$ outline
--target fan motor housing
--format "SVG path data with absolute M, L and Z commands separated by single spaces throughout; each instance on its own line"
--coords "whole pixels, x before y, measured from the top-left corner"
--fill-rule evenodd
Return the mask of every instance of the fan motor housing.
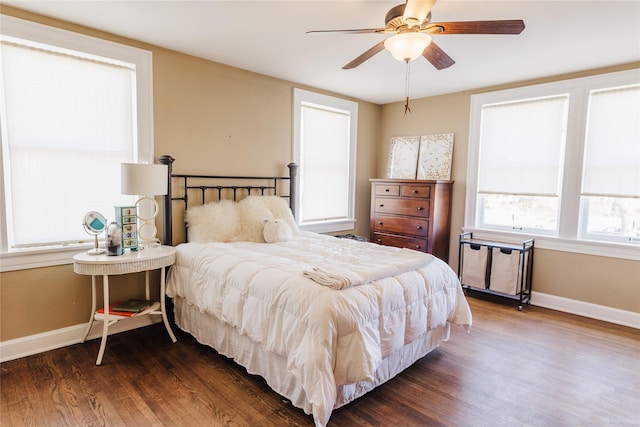
M 385 25 L 387 29 L 397 30 L 403 27 L 407 27 L 407 23 L 404 19 L 404 11 L 407 4 L 399 4 L 388 11 L 385 17 Z M 420 26 L 430 22 L 431 18 L 431 13 L 430 11 L 423 23 L 420 23 Z
M 404 11 L 406 4 L 401 4 L 394 7 L 388 11 L 385 17 L 385 23 L 386 27 L 395 29 L 403 25 L 405 25 L 403 17 Z

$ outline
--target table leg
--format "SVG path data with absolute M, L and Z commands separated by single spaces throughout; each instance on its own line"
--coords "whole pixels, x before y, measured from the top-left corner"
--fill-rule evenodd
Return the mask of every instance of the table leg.
M 91 313 L 88 325 L 84 334 L 80 342 L 84 343 L 92 327 L 95 315 L 96 307 L 96 276 L 92 274 L 92 300 Z
M 103 275 L 103 296 L 104 312 L 103 331 L 102 338 L 98 355 L 96 362 L 96 365 L 101 365 L 104 353 L 108 334 L 109 320 L 109 292 L 108 275 Z
M 146 272 L 145 270 L 145 292 L 146 300 L 150 300 L 149 280 L 149 275 L 150 273 L 148 269 Z
M 167 316 L 166 312 L 165 295 L 165 289 L 166 275 L 165 268 L 161 268 L 160 297 L 161 313 L 165 327 L 172 341 L 174 344 L 177 340 L 170 326 Z

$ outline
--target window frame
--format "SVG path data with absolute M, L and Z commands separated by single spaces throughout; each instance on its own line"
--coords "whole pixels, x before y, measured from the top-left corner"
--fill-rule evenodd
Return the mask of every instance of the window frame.
M 70 31 L 0 14 L 0 31 L 2 35 L 86 53 L 134 64 L 136 69 L 136 106 L 137 161 L 153 163 L 154 158 L 153 147 L 153 104 L 152 53 L 146 50 Z M 73 262 L 72 257 L 80 251 L 92 246 L 92 244 L 75 244 L 62 247 L 45 247 L 18 249 L 8 249 L 6 215 L 3 214 L 0 223 L 0 272 L 69 264 Z M 0 208 L 2 212 L 7 212 L 4 184 L 0 189 Z M 3 168 L 4 162 L 2 150 L 0 152 L 0 174 L 4 175 Z
M 604 242 L 582 239 L 580 233 L 581 205 L 580 200 L 589 94 L 593 90 L 640 83 L 640 68 L 560 81 L 471 95 L 469 134 L 467 180 L 463 231 L 474 233 L 474 237 L 486 239 L 498 239 L 509 242 L 517 242 L 525 235 L 535 237 L 537 247 L 554 250 L 636 260 L 640 260 L 640 249 L 637 244 L 617 242 Z M 477 191 L 481 117 L 482 105 L 564 94 L 569 94 L 568 118 L 560 198 L 558 236 L 485 229 L 478 227 L 476 220 L 479 200 Z
M 293 160 L 301 167 L 300 177 L 304 166 L 301 161 L 302 105 L 307 104 L 316 105 L 330 109 L 348 112 L 350 117 L 349 136 L 349 177 L 348 200 L 348 218 L 333 220 L 328 220 L 305 223 L 301 223 L 301 218 L 296 218 L 297 223 L 301 230 L 323 233 L 353 230 L 355 226 L 355 193 L 356 171 L 357 128 L 358 118 L 358 106 L 357 102 L 347 100 L 294 87 L 293 100 Z M 296 201 L 296 212 L 301 212 L 301 196 Z M 303 190 L 299 187 L 299 193 Z M 299 185 L 303 182 L 301 178 Z

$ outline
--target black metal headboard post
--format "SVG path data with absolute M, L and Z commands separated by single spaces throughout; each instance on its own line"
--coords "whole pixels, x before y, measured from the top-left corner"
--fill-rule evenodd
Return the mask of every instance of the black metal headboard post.
M 163 244 L 165 245 L 172 246 L 172 174 L 172 165 L 175 159 L 169 155 L 163 155 L 159 157 L 159 163 L 168 165 L 167 184 L 167 193 L 163 199 Z
M 202 191 L 202 203 L 206 202 L 204 191 L 208 189 L 213 189 L 218 191 L 219 198 L 222 190 L 223 189 L 233 189 L 234 200 L 236 195 L 236 190 L 241 189 L 247 190 L 247 195 L 251 194 L 251 190 L 260 190 L 263 195 L 265 190 L 271 190 L 277 196 L 278 181 L 289 180 L 289 206 L 295 219 L 296 215 L 297 187 L 298 165 L 294 163 L 288 164 L 289 172 L 289 177 L 257 177 L 223 176 L 195 175 L 183 175 L 185 174 L 174 175 L 172 165 L 175 160 L 171 155 L 163 155 L 159 157 L 159 163 L 168 165 L 168 190 L 163 200 L 163 213 L 164 217 L 163 232 L 163 245 L 173 246 L 173 235 L 172 231 L 173 221 L 173 200 L 184 200 L 186 210 L 188 201 L 187 189 L 197 189 Z M 188 178 L 199 179 L 227 179 L 250 180 L 269 180 L 274 183 L 267 186 L 262 185 L 258 186 L 190 186 L 188 182 Z M 181 197 L 173 197 L 172 190 L 172 178 L 179 178 L 183 180 L 184 190 L 184 195 Z
M 297 187 L 298 165 L 292 162 L 287 165 L 289 169 L 289 182 L 290 186 L 289 191 L 289 205 L 293 215 L 297 220 L 296 208 L 297 194 Z

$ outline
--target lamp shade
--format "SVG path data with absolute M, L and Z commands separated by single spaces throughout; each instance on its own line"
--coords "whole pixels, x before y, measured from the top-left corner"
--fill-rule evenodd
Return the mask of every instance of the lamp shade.
M 159 195 L 163 195 L 167 194 L 168 173 L 168 165 L 152 164 L 121 163 L 121 193 L 131 195 L 143 195 L 148 196 Z
M 397 59 L 401 61 L 411 61 L 421 55 L 426 47 L 431 43 L 431 37 L 427 34 L 416 32 L 409 32 L 395 35 L 385 40 L 384 45 L 387 50 Z

